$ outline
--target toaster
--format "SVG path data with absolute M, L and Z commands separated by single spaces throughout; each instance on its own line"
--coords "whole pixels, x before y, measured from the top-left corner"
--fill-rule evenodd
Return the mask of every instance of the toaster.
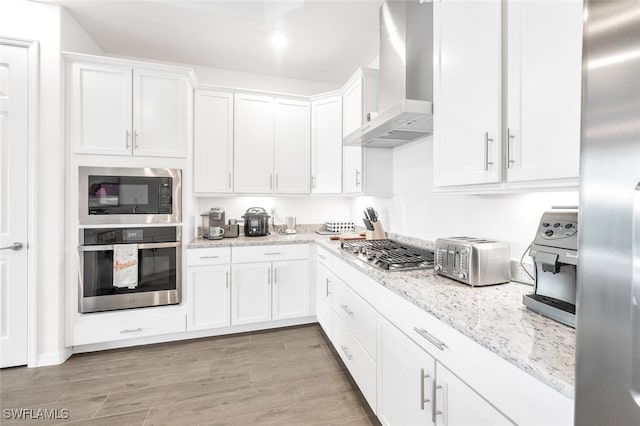
M 510 256 L 510 248 L 508 243 L 478 238 L 465 237 L 438 238 L 435 243 L 435 262 L 434 269 L 437 274 L 442 275 L 472 286 L 483 286 L 509 282 L 511 277 Z
M 245 236 L 265 236 L 269 234 L 269 229 L 268 222 L 269 216 L 264 208 L 258 207 L 253 207 L 248 209 L 242 217 L 244 220 L 244 232 Z

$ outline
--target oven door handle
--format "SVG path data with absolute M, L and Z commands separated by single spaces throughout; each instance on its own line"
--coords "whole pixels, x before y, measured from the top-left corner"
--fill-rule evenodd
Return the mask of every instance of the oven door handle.
M 165 242 L 163 243 L 145 243 L 137 244 L 138 249 L 149 249 L 162 248 L 181 247 L 182 243 L 180 242 Z M 107 245 L 78 246 L 78 251 L 82 252 L 103 251 L 113 251 L 115 244 L 109 244 Z

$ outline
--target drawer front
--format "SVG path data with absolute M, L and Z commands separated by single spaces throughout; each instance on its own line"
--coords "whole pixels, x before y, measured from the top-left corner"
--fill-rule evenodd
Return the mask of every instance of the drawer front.
M 376 358 L 376 325 L 377 317 L 376 310 L 372 307 L 340 280 L 337 280 L 333 286 L 333 294 L 332 305 L 335 312 L 358 340 L 374 361 Z
M 327 250 L 317 245 L 316 246 L 316 256 L 317 262 L 325 266 L 327 269 L 332 270 L 333 259 L 334 255 L 332 254 Z
M 232 263 L 244 263 L 287 260 L 309 259 L 309 244 L 285 244 L 281 245 L 268 245 L 254 246 L 232 247 Z
M 197 266 L 221 264 L 228 264 L 231 260 L 231 247 L 217 247 L 215 248 L 192 248 L 187 250 L 187 266 Z
M 376 387 L 377 383 L 376 378 L 377 371 L 375 362 L 370 358 L 364 349 L 358 342 L 338 315 L 334 311 L 332 325 L 332 342 L 339 355 L 353 377 L 362 393 L 375 413 L 376 411 L 376 398 L 377 392 Z
M 376 308 L 376 288 L 381 286 L 376 281 L 339 258 L 334 256 L 332 271 L 338 277 L 373 307 Z
M 92 319 L 90 323 L 73 326 L 73 345 L 82 345 L 158 335 L 181 332 L 186 331 L 186 317 L 184 312 L 173 312 L 160 315 L 155 315 L 131 317 L 117 317 L 118 314 L 107 314 L 98 319 Z

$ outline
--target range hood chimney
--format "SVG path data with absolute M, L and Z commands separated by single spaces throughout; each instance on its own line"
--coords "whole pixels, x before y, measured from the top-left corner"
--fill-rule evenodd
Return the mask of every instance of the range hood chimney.
M 378 115 L 359 129 L 346 136 L 343 140 L 343 145 L 388 148 L 392 148 L 431 135 L 433 131 L 432 103 L 433 95 L 433 5 L 429 2 L 422 3 L 417 0 L 407 1 L 392 0 L 384 3 L 380 8 L 380 78 Z

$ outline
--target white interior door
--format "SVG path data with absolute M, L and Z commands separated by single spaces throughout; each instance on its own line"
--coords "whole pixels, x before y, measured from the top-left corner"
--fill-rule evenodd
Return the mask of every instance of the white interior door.
M 28 99 L 28 49 L 19 47 L 0 45 L 0 286 L 0 368 L 27 364 L 27 243 L 28 204 L 27 191 Z

